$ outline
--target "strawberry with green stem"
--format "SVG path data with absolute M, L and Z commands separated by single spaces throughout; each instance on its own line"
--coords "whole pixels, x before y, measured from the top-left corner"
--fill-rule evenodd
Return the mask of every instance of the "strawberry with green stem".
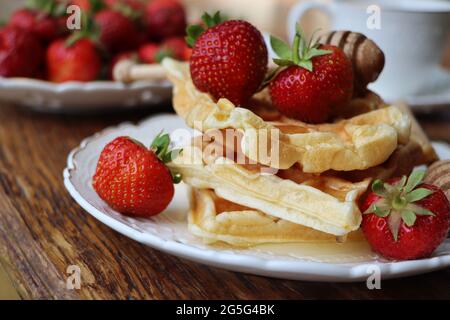
M 393 179 L 385 183 L 377 179 L 372 185 L 372 190 L 360 207 L 363 214 L 363 219 L 361 227 L 372 249 L 387 258 L 401 260 L 422 258 L 430 255 L 445 238 L 450 226 L 450 205 L 444 193 L 438 187 L 421 182 L 426 172 L 420 171 L 415 171 L 407 179 L 406 175 L 401 178 Z
M 268 57 L 266 45 L 260 32 L 252 25 L 246 21 L 236 20 L 223 21 L 218 11 L 215 15 L 203 14 L 202 19 L 206 27 L 199 25 L 189 26 L 187 30 L 187 43 L 193 47 L 190 59 L 190 71 L 193 83 L 199 91 L 208 93 L 215 99 L 226 98 L 236 105 L 243 105 L 257 92 L 264 80 L 267 70 Z
M 55 39 L 66 31 L 65 28 L 65 24 L 61 24 L 61 19 L 65 14 L 66 9 L 64 5 L 55 0 L 31 0 L 27 2 L 27 7 L 18 10 L 12 13 L 8 24 L 13 27 L 22 29 L 35 35 L 42 41 L 46 43 Z
M 169 150 L 170 142 L 169 135 L 160 133 L 154 140 L 149 149 L 138 142 L 128 137 L 118 137 L 105 146 L 100 156 L 93 179 L 93 186 L 100 197 L 114 209 L 123 214 L 136 217 L 149 217 L 161 213 L 170 203 L 174 194 L 174 188 L 173 184 L 181 182 L 181 176 L 170 171 L 165 164 L 173 160 L 182 150 Z
M 316 123 L 328 121 L 332 110 L 346 103 L 351 99 L 353 92 L 353 71 L 351 62 L 340 48 L 330 45 L 322 45 L 314 43 L 311 39 L 308 44 L 298 24 L 297 26 L 292 48 L 281 40 L 271 36 L 271 46 L 279 58 L 273 60 L 279 67 L 269 80 L 269 90 L 273 105 L 282 113 L 288 116 L 305 122 Z
M 66 39 L 58 39 L 52 42 L 48 48 L 46 54 L 47 76 L 50 81 L 59 83 L 69 81 L 81 81 L 85 82 L 97 80 L 101 74 L 102 68 L 102 59 L 98 45 L 98 29 L 90 16 L 89 12 L 82 12 L 82 29 L 74 33 Z

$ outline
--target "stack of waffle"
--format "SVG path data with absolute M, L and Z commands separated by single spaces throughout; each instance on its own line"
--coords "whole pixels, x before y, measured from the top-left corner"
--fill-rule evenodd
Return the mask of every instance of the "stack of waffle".
M 411 171 L 414 166 L 434 161 L 436 157 L 432 147 L 406 106 L 386 106 L 373 94 L 353 100 L 334 123 L 315 125 L 308 124 L 281 116 L 271 105 L 267 92 L 258 93 L 245 108 L 235 106 L 225 98 L 215 102 L 210 96 L 197 90 L 191 80 L 188 64 L 166 59 L 163 64 L 174 87 L 174 108 L 190 127 L 197 129 L 202 135 L 192 139 L 191 143 L 183 148 L 182 154 L 171 163 L 172 169 L 182 174 L 184 182 L 192 187 L 192 201 L 188 219 L 189 231 L 208 242 L 222 241 L 235 246 L 247 246 L 265 243 L 361 241 L 363 237 L 360 232 L 361 214 L 357 202 L 367 190 L 372 180 L 405 174 Z

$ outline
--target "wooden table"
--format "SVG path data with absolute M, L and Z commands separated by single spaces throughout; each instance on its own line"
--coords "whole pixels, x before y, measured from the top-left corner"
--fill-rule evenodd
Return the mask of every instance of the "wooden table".
M 367 290 L 365 283 L 346 284 L 316 283 L 279 280 L 230 272 L 186 261 L 151 249 L 118 234 L 90 216 L 73 201 L 63 186 L 62 173 L 68 152 L 79 144 L 82 139 L 104 128 L 127 120 L 136 121 L 148 116 L 149 112 L 142 111 L 126 114 L 87 116 L 63 116 L 38 114 L 0 102 L 0 263 L 7 273 L 15 289 L 22 298 L 118 299 L 270 299 L 383 298 L 426 298 L 431 299 L 450 298 L 450 269 L 411 278 L 387 281 L 382 281 L 382 290 Z M 431 138 L 450 142 L 450 113 L 424 117 L 420 120 Z M 67 269 L 68 265 L 78 265 L 81 269 L 81 290 L 66 290 Z

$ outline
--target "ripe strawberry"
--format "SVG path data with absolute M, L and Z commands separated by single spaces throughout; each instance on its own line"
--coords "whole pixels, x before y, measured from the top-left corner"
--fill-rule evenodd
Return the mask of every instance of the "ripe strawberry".
M 206 14 L 202 17 L 209 29 L 205 30 L 199 25 L 189 27 L 187 41 L 189 45 L 193 46 L 192 55 L 190 59 L 190 71 L 193 82 L 199 91 L 210 93 L 215 99 L 226 98 L 237 105 L 243 105 L 259 89 L 264 79 L 267 69 L 268 57 L 266 45 L 261 34 L 254 26 L 247 22 L 238 20 L 233 20 L 222 22 L 219 14 L 217 13 L 212 17 Z
M 0 31 L 0 76 L 5 77 L 37 77 L 44 59 L 44 49 L 38 39 L 32 34 L 23 30 L 9 26 L 1 30 Z
M 153 0 L 147 5 L 144 17 L 147 26 L 147 30 L 150 37 L 155 40 L 158 41 L 171 37 L 180 36 L 184 36 L 186 27 L 186 14 L 183 6 L 179 1 L 173 0 Z
M 307 45 L 298 26 L 292 51 L 288 45 L 275 37 L 271 37 L 271 43 L 274 50 L 281 59 L 274 59 L 274 62 L 283 67 L 287 67 L 276 75 L 270 83 L 269 90 L 273 105 L 282 113 L 290 117 L 303 121 L 313 123 L 325 122 L 329 117 L 333 108 L 337 108 L 350 100 L 353 93 L 353 71 L 351 62 L 340 48 L 329 45 Z
M 139 48 L 138 52 L 139 58 L 143 63 L 151 64 L 156 63 L 158 63 L 157 55 L 160 49 L 159 45 L 154 43 L 147 43 Z
M 132 20 L 121 13 L 117 11 L 109 9 L 104 9 L 97 13 L 95 17 L 95 21 L 100 29 L 100 42 L 111 52 L 117 52 L 135 49 L 138 44 L 137 34 L 138 32 L 136 27 Z
M 184 39 L 179 37 L 174 37 L 166 40 L 160 45 L 153 43 L 149 43 L 144 45 L 140 47 L 139 52 L 139 56 L 141 61 L 145 63 L 159 63 L 166 57 L 170 57 L 179 60 L 188 60 L 190 49 L 187 45 Z
M 390 259 L 404 260 L 409 259 L 417 259 L 429 256 L 445 239 L 450 227 L 450 205 L 443 191 L 434 185 L 426 184 L 421 182 L 425 174 L 423 171 L 415 171 L 407 180 L 406 175 L 400 179 L 394 179 L 384 183 L 379 180 L 375 181 L 372 186 L 372 191 L 361 205 L 361 209 L 363 213 L 362 229 L 366 238 L 373 250 Z
M 127 137 L 119 137 L 108 144 L 101 153 L 93 180 L 93 187 L 102 199 L 117 211 L 130 216 L 143 217 L 149 217 L 160 213 L 167 207 L 174 195 L 174 188 L 173 183 L 180 182 L 180 175 L 173 176 L 164 163 L 170 161 L 177 151 L 168 151 L 170 141 L 169 136 L 160 134 L 154 140 L 150 150 L 139 143 Z
M 46 56 L 47 66 L 47 72 L 49 80 L 54 82 L 77 81 L 84 81 L 84 82 L 96 80 L 100 74 L 102 66 L 102 62 L 95 45 L 90 39 L 83 38 L 72 43 L 70 41 L 63 39 L 56 40 L 48 47 Z
M 186 50 L 190 50 L 189 49 L 184 38 L 180 37 L 173 37 L 165 40 L 161 45 L 161 49 L 167 53 L 167 56 L 178 60 L 185 60 L 186 54 Z
M 25 9 L 21 9 L 14 12 L 11 17 L 9 23 L 10 26 L 19 28 L 32 33 L 38 37 L 43 41 L 48 42 L 53 40 L 59 36 L 62 32 L 61 27 L 57 19 L 43 12 L 40 12 L 36 10 Z

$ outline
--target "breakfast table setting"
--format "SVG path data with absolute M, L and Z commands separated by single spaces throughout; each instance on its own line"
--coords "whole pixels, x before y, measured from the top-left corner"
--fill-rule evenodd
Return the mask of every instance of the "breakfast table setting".
M 248 11 L 238 17 L 249 21 L 262 30 L 257 39 L 245 45 L 256 52 L 267 45 L 268 50 L 262 53 L 281 64 L 271 76 L 272 84 L 287 68 L 305 67 L 304 56 L 320 58 L 329 54 L 332 46 L 347 56 L 358 79 L 349 79 L 355 108 L 369 108 L 357 113 L 352 108 L 339 125 L 373 125 L 395 135 L 392 147 L 386 144 L 366 160 L 374 163 L 364 168 L 351 167 L 347 176 L 331 165 L 316 172 L 325 184 L 335 178 L 350 180 L 350 173 L 375 175 L 370 169 L 391 170 L 378 165 L 400 149 L 400 140 L 409 124 L 422 147 L 430 149 L 420 158 L 398 160 L 393 172 L 407 174 L 414 168 L 424 169 L 433 162 L 450 158 L 450 1 L 402 1 L 398 6 L 381 2 L 381 26 L 376 20 L 378 6 L 370 7 L 371 2 L 351 0 L 319 1 L 262 1 L 267 10 L 237 10 L 238 1 L 186 1 L 180 1 L 188 21 L 198 22 L 203 9 L 211 12 L 202 16 L 203 24 L 187 29 L 187 41 L 194 48 L 170 46 L 165 35 L 139 48 L 137 59 L 126 51 L 110 59 L 101 80 L 56 80 L 69 75 L 52 54 L 53 43 L 47 49 L 45 78 L 38 76 L 0 77 L 0 299 L 127 300 L 172 300 L 393 299 L 450 299 L 450 241 L 446 233 L 428 254 L 415 257 L 392 259 L 381 250 L 372 251 L 367 243 L 351 242 L 362 220 L 354 222 L 352 232 L 330 224 L 317 225 L 300 216 L 299 220 L 317 237 L 331 236 L 333 243 L 299 245 L 286 234 L 287 244 L 268 244 L 243 236 L 244 240 L 233 234 L 218 236 L 206 225 L 195 224 L 195 215 L 208 208 L 203 202 L 232 209 L 230 217 L 244 211 L 267 218 L 264 206 L 274 211 L 282 205 L 253 201 L 251 193 L 227 185 L 226 178 L 216 184 L 207 174 L 186 162 L 196 137 L 206 134 L 198 123 L 220 130 L 230 127 L 243 130 L 255 123 L 282 128 L 286 124 L 286 137 L 298 124 L 300 132 L 333 130 L 334 124 L 318 124 L 331 118 L 320 118 L 305 125 L 292 119 L 294 113 L 277 106 L 277 112 L 268 111 L 265 96 L 254 99 L 263 107 L 239 108 L 240 96 L 230 95 L 230 100 L 211 98 L 216 94 L 200 89 L 193 70 L 197 40 L 210 30 L 228 22 L 213 13 L 220 9 L 226 16 Z M 151 151 L 151 169 L 162 165 L 170 180 L 171 198 L 166 202 L 160 185 L 153 204 L 163 202 L 161 209 L 151 214 L 122 207 L 105 187 L 110 167 L 121 161 L 127 151 L 123 145 L 131 142 L 134 152 L 146 157 Z M 325 32 L 320 36 L 323 46 L 304 43 L 301 26 L 309 36 L 318 26 L 330 30 L 353 30 L 342 32 Z M 280 178 L 291 166 L 258 159 L 264 169 L 281 168 Z M 201 115 L 206 107 L 221 111 L 214 118 Z M 354 190 L 344 197 L 347 203 L 362 182 L 351 180 Z M 391 106 L 376 109 L 369 103 L 383 101 L 375 92 Z M 23 4 L 12 3 L 0 8 L 11 13 Z M 124 149 L 117 159 L 106 153 L 120 147 Z M 284 42 L 293 43 L 293 50 L 302 53 L 302 57 L 285 53 L 291 47 Z M 278 12 L 277 22 L 268 23 L 268 12 Z M 131 188 L 131 209 L 140 196 Z M 244 183 L 247 176 L 228 171 L 224 176 L 237 175 Z M 118 146 L 112 145 L 123 136 L 132 137 Z M 276 103 L 275 86 L 270 85 L 271 100 Z M 376 193 L 375 182 L 371 189 L 376 194 L 386 194 L 391 188 Z M 372 284 L 374 270 L 382 279 Z M 383 152 L 387 154 L 383 161 L 374 162 Z M 141 171 L 141 176 L 147 173 L 137 166 L 129 172 Z M 284 215 L 275 216 L 271 222 L 286 219 Z M 449 195 L 446 182 L 439 186 Z M 378 133 L 369 133 L 370 139 L 378 139 Z M 406 177 L 401 188 L 410 187 Z M 226 116 L 240 121 L 227 123 Z M 297 167 L 311 165 L 306 160 Z M 265 75 L 268 62 L 261 66 Z M 417 220 L 429 214 L 422 211 Z M 280 104 L 288 100 L 281 94 Z M 259 64 L 255 57 L 249 65 Z

